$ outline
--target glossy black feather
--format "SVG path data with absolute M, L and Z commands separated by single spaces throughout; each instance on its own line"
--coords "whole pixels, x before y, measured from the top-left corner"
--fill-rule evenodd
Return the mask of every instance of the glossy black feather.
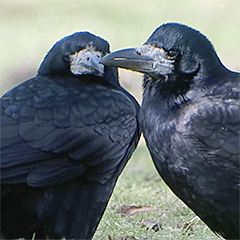
M 182 200 L 216 233 L 228 239 L 239 239 L 239 191 L 240 187 L 239 158 L 239 143 L 240 81 L 240 75 L 225 68 L 218 57 L 211 43 L 199 32 L 187 26 L 175 23 L 167 23 L 156 29 L 143 46 L 138 48 L 124 49 L 110 54 L 102 59 L 102 63 L 109 66 L 117 66 L 145 73 L 143 83 L 143 100 L 140 115 L 140 120 L 148 148 L 159 173 L 174 193 Z
M 89 45 L 104 54 L 109 53 L 108 44 L 105 40 L 88 33 L 77 33 L 59 41 L 50 51 L 44 60 L 36 77 L 25 82 L 6 93 L 1 99 L 1 163 L 1 200 L 2 208 L 1 219 L 2 235 L 7 238 L 30 238 L 36 232 L 36 239 L 47 238 L 88 239 L 92 237 L 109 199 L 118 177 L 137 145 L 140 134 L 138 123 L 139 106 L 135 99 L 119 85 L 116 68 L 105 67 L 105 75 L 101 77 L 92 75 L 72 75 L 69 69 L 69 63 L 64 57 L 66 53 L 74 53 Z
M 175 74 L 167 76 L 174 82 L 174 87 L 171 86 L 171 80 L 164 82 L 160 79 L 166 76 L 159 76 L 159 80 L 145 76 L 143 100 L 141 115 L 144 135 L 155 164 L 161 176 L 176 195 L 180 198 L 215 232 L 228 239 L 239 239 L 239 233 L 239 123 L 240 101 L 239 74 L 227 70 L 220 62 L 209 42 L 198 32 L 187 27 L 175 24 L 161 26 L 146 43 L 151 44 L 153 38 L 156 44 L 161 44 L 161 38 L 171 47 L 180 52 L 179 58 L 175 65 Z M 200 64 L 200 69 L 189 79 L 185 70 L 194 64 Z M 175 33 L 180 37 L 176 41 Z M 190 49 L 189 56 L 184 55 Z M 165 48 L 165 42 L 161 46 Z

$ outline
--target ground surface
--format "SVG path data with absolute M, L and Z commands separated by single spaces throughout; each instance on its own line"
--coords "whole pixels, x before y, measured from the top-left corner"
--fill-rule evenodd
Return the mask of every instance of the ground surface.
M 133 240 L 137 239 L 142 240 L 171 240 L 175 239 L 182 240 L 200 240 L 220 239 L 214 234 L 209 229 L 202 221 L 195 217 L 196 215 L 181 201 L 176 197 L 162 180 L 155 169 L 149 154 L 143 141 L 141 141 L 140 145 L 133 155 L 120 177 L 104 215 L 99 225 L 94 237 L 95 240 L 109 239 L 108 234 L 114 240 Z M 130 215 L 118 213 L 120 208 L 121 210 L 122 205 L 127 205 L 144 206 L 141 208 L 130 207 L 131 211 L 138 210 L 153 210 Z M 150 228 L 143 227 L 142 222 L 148 220 L 147 219 L 162 223 L 162 228 L 156 232 Z M 192 219 L 192 223 L 188 224 Z M 155 211 L 153 207 L 157 208 Z M 127 238 L 123 237 L 130 236 Z

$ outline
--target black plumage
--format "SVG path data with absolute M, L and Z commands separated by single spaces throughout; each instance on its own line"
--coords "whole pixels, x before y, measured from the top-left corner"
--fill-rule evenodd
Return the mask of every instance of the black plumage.
M 239 190 L 240 186 L 239 177 L 239 120 L 240 100 L 239 73 L 232 72 L 223 66 L 209 40 L 199 32 L 184 25 L 173 23 L 168 23 L 157 28 L 143 46 L 137 48 L 121 50 L 104 57 L 101 62 L 106 65 L 117 66 L 145 73 L 143 83 L 143 100 L 140 115 L 140 120 L 147 145 L 159 174 L 175 194 L 183 201 L 215 232 L 228 239 L 239 239 Z
M 7 93 L 1 98 L 1 229 L 2 236 L 6 238 L 25 238 L 30 239 L 35 232 L 35 239 L 49 238 L 54 239 L 64 238 L 69 239 L 90 239 L 93 235 L 104 211 L 115 184 L 127 161 L 135 149 L 139 140 L 140 132 L 138 121 L 139 105 L 131 95 L 119 85 L 117 67 L 105 67 L 99 63 L 100 58 L 109 52 L 109 44 L 104 40 L 87 32 L 79 32 L 62 39 L 54 45 L 45 58 L 40 67 L 36 77 L 24 82 Z

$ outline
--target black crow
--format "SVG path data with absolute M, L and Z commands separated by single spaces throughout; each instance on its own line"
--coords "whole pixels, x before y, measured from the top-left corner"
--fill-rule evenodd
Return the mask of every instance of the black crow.
M 228 239 L 239 239 L 239 138 L 240 82 L 239 74 L 228 70 L 221 63 L 211 43 L 199 32 L 186 26 L 175 23 L 168 23 L 157 28 L 147 41 L 140 48 L 127 49 L 113 53 L 103 58 L 100 62 L 106 65 L 118 66 L 144 73 L 143 88 L 143 100 L 140 115 L 140 122 L 147 145 L 159 174 L 175 194 L 184 202 L 216 233 Z
M 139 140 L 140 130 L 138 122 L 139 106 L 135 99 L 119 85 L 117 67 L 105 67 L 99 63 L 100 58 L 109 52 L 109 46 L 108 42 L 87 32 L 79 32 L 58 41 L 48 53 L 39 68 L 37 76 L 12 89 L 1 98 L 1 224 L 2 236 L 13 239 L 22 237 L 30 239 L 35 232 L 35 239 L 47 238 L 54 239 L 64 238 L 69 239 L 90 239 L 93 235 L 104 211 L 115 184 L 125 165 L 135 149 Z

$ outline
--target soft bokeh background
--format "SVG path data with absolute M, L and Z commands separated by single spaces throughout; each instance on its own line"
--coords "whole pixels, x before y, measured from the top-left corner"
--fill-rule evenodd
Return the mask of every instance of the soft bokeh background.
M 106 39 L 110 42 L 112 51 L 122 48 L 128 47 L 139 46 L 149 37 L 155 28 L 165 22 L 174 21 L 186 24 L 199 30 L 206 35 L 213 43 L 218 54 L 226 66 L 233 70 L 240 71 L 240 0 L 234 0 L 129 0 L 85 0 L 73 1 L 49 0 L 43 1 L 33 0 L 9 0 L 5 1 L 1 0 L 0 3 L 1 19 L 0 31 L 1 35 L 0 42 L 0 95 L 19 83 L 36 75 L 37 70 L 43 58 L 47 52 L 55 42 L 65 36 L 73 33 L 77 31 L 89 31 Z M 120 75 L 120 82 L 141 101 L 141 75 L 129 71 L 121 70 Z
M 54 43 L 63 37 L 78 31 L 89 31 L 104 38 L 110 42 L 112 51 L 128 47 L 140 46 L 160 24 L 168 22 L 178 22 L 186 24 L 199 30 L 211 40 L 218 54 L 225 66 L 232 70 L 240 71 L 240 0 L 111 0 L 81 0 L 77 1 L 45 0 L 40 1 L 36 0 L 0 0 L 0 95 L 22 82 L 36 75 L 39 66 L 43 58 Z M 108 206 L 95 234 L 95 239 L 108 239 L 108 235 L 114 236 L 133 235 L 137 237 L 150 234 L 140 227 L 142 219 L 153 218 L 159 221 L 163 221 L 166 226 L 164 231 L 160 231 L 149 239 L 184 239 L 193 240 L 217 238 L 205 225 L 198 220 L 193 235 L 184 237 L 178 229 L 171 226 L 172 222 L 182 221 L 187 222 L 195 216 L 181 201 L 177 199 L 160 179 L 152 163 L 148 152 L 142 141 L 120 178 Z M 116 213 L 115 206 L 134 203 L 158 206 L 160 210 L 148 215 L 125 218 Z M 141 102 L 141 74 L 120 69 L 120 83 Z

